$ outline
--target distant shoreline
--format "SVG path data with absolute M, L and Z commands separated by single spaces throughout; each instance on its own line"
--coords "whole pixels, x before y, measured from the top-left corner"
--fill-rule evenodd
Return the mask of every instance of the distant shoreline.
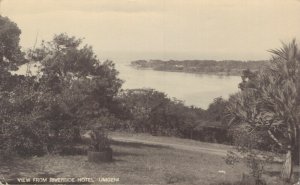
M 138 70 L 151 70 L 165 72 L 172 72 L 187 73 L 201 75 L 206 75 L 223 76 L 240 76 L 243 74 L 241 73 L 230 73 L 230 74 L 223 72 L 193 72 L 178 70 L 162 70 L 156 69 L 145 67 L 137 67 L 132 65 L 128 65 Z
M 157 71 L 178 72 L 207 75 L 228 76 L 241 76 L 244 70 L 258 71 L 269 62 L 264 60 L 256 61 L 244 61 L 228 60 L 224 61 L 206 60 L 179 60 L 181 61 L 173 60 L 166 61 L 160 60 L 137 60 L 131 62 L 130 66 L 139 69 L 148 69 Z

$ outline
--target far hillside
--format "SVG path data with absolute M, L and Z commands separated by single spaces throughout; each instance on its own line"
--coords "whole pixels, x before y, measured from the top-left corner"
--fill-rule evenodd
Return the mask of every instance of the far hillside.
M 265 60 L 253 61 L 248 61 L 226 60 L 221 61 L 209 60 L 180 60 L 182 61 L 174 60 L 165 61 L 161 60 L 137 60 L 131 62 L 131 66 L 142 69 L 151 69 L 161 71 L 187 72 L 188 73 L 208 74 L 223 75 L 241 75 L 243 71 L 248 69 L 252 71 L 257 71 L 269 62 Z

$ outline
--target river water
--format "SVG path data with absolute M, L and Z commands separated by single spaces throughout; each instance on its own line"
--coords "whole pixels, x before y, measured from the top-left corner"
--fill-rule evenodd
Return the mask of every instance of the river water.
M 213 100 L 217 97 L 222 97 L 226 99 L 230 96 L 229 95 L 238 91 L 238 85 L 241 81 L 241 78 L 238 76 L 228 76 L 206 75 L 193 74 L 189 73 L 156 71 L 148 69 L 136 69 L 131 67 L 127 61 L 122 63 L 116 63 L 116 69 L 120 71 L 119 77 L 125 81 L 123 85 L 123 89 L 142 88 L 152 88 L 165 93 L 170 97 L 175 97 L 176 99 L 183 100 L 186 105 L 200 107 L 206 109 Z

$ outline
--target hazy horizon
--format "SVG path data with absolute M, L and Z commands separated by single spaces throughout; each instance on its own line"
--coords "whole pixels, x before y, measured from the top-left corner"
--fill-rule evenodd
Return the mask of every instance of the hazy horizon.
M 299 19 L 300 15 L 300 2 L 296 0 L 246 0 L 242 1 L 236 0 L 192 0 L 188 1 L 178 0 L 91 0 L 61 0 L 57 1 L 49 0 L 3 0 L 1 4 L 1 14 L 8 17 L 17 24 L 22 31 L 21 44 L 22 48 L 28 48 L 33 46 L 37 34 L 39 43 L 42 40 L 50 40 L 54 34 L 65 32 L 73 36 L 85 38 L 84 42 L 92 46 L 100 58 L 117 60 L 152 59 L 185 59 L 242 60 L 262 60 L 271 58 L 267 50 L 280 47 L 282 42 L 288 42 L 293 38 L 300 35 Z

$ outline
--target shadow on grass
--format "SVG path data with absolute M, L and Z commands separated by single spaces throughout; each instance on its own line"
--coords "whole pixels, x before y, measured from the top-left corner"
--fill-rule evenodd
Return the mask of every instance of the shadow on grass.
M 15 159 L 11 159 L 7 161 L 0 161 L 0 166 L 1 166 L 0 170 L 0 174 L 3 175 L 4 179 L 5 179 L 10 182 L 8 183 L 10 184 L 14 184 L 11 182 L 13 182 L 18 178 L 28 176 L 33 174 L 33 170 L 34 172 L 36 168 L 37 170 L 37 166 L 26 161 L 26 159 L 21 159 L 17 158 Z
M 113 156 L 117 157 L 130 156 L 141 156 L 141 154 L 134 153 L 130 152 L 126 152 L 114 151 L 113 154 Z
M 4 161 L 0 161 L 0 165 L 1 167 L 0 171 L 1 175 L 3 173 L 5 174 L 7 172 L 13 172 L 17 174 L 17 173 L 24 172 L 31 172 L 33 168 L 34 170 L 36 167 L 37 166 L 26 161 L 26 159 L 9 159 L 11 160 Z
M 112 145 L 119 146 L 127 147 L 138 148 L 145 148 L 147 147 L 159 149 L 170 149 L 170 147 L 166 146 L 158 145 L 150 144 L 135 142 L 128 142 L 120 141 L 112 140 L 111 143 Z
M 3 175 L 8 182 L 8 184 L 13 184 L 18 183 L 16 178 L 29 177 L 44 177 L 42 178 L 56 177 L 60 174 L 64 173 L 62 172 L 55 172 L 51 173 L 47 172 L 39 171 L 40 168 L 36 165 L 28 161 L 28 158 L 17 158 L 6 161 L 0 161 L 0 174 Z

